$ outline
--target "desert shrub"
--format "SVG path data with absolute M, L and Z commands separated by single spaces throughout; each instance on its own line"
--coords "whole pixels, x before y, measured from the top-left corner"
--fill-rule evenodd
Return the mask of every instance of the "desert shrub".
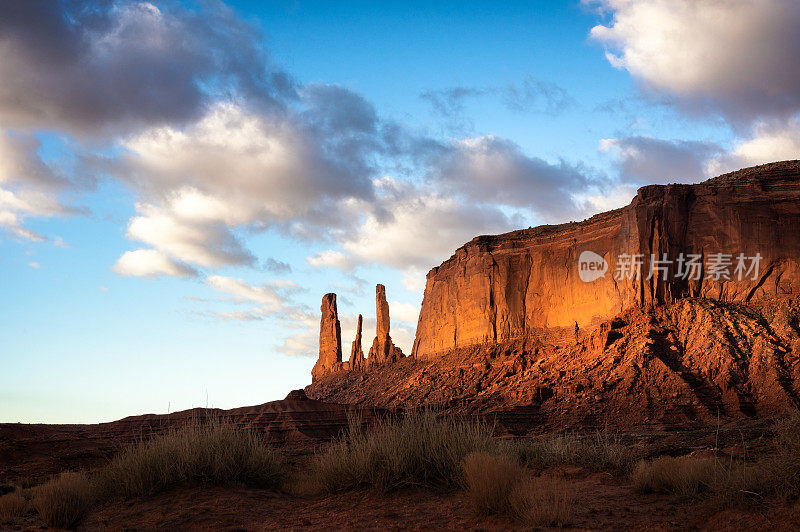
M 137 443 L 124 450 L 97 474 L 97 489 L 103 498 L 128 498 L 160 492 L 175 486 L 205 483 L 219 485 L 235 482 L 258 488 L 279 488 L 284 478 L 285 469 L 282 457 L 276 450 L 264 444 L 256 434 L 224 422 L 213 420 L 206 423 L 185 426 Z
M 28 509 L 28 502 L 19 491 L 14 491 L 0 496 L 0 523 L 12 521 L 24 515 Z
M 608 433 L 600 432 L 593 436 L 581 438 L 575 435 L 562 435 L 543 437 L 516 441 L 510 444 L 511 451 L 515 453 L 523 463 L 536 467 L 544 468 L 567 464 L 582 466 L 594 470 L 616 470 L 625 472 L 629 471 L 641 454 L 638 448 L 626 446 L 620 443 L 616 437 Z
M 687 456 L 677 457 L 662 456 L 651 461 L 641 461 L 636 465 L 631 474 L 631 480 L 634 487 L 641 492 L 670 493 L 686 496 L 694 495 L 714 487 L 720 480 L 722 472 L 720 463 L 715 458 Z
M 553 526 L 566 526 L 569 522 L 574 502 L 574 498 L 568 485 L 564 480 L 548 477 L 531 477 L 529 472 L 525 470 L 513 456 L 508 454 L 493 455 L 483 452 L 469 454 L 463 463 L 465 488 L 475 511 L 478 515 L 499 514 L 507 515 L 530 527 Z
M 731 462 L 722 464 L 720 479 L 713 488 L 717 501 L 727 506 L 760 504 L 770 499 L 793 500 L 800 497 L 800 414 L 796 410 L 789 417 L 777 422 L 774 427 L 774 448 L 772 453 L 763 456 L 752 462 Z
M 519 464 L 511 455 L 491 455 L 485 452 L 467 454 L 463 465 L 465 487 L 471 503 L 477 514 L 483 515 L 508 512 L 510 508 L 510 497 L 511 493 L 521 481 L 523 472 Z
M 575 503 L 574 493 L 566 481 L 559 478 L 543 476 L 539 477 L 530 477 L 517 484 L 511 491 L 509 499 L 510 512 L 512 516 L 529 527 L 563 527 L 569 525 Z
M 63 472 L 57 477 L 46 483 L 35 488 L 32 503 L 39 514 L 50 527 L 57 528 L 72 528 L 78 524 L 94 503 L 94 496 L 92 486 L 86 474 L 75 472 Z
M 499 446 L 492 436 L 492 428 L 481 423 L 451 419 L 440 419 L 432 412 L 427 410 L 408 414 L 401 418 L 392 418 L 366 433 L 358 421 L 352 421 L 346 434 L 313 459 L 311 466 L 311 474 L 322 491 L 332 491 L 362 487 L 373 487 L 385 491 L 413 485 L 420 485 L 438 488 L 451 488 L 459 485 L 462 478 L 462 462 L 465 456 L 473 452 L 491 451 Z
M 796 455 L 800 453 L 800 412 L 794 410 L 787 418 L 780 420 L 776 423 L 774 428 L 775 434 L 775 442 L 779 453 L 792 454 Z

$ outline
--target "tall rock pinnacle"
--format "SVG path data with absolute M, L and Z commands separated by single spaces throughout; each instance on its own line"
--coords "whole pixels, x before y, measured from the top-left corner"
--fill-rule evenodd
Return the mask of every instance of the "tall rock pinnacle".
M 359 314 L 355 340 L 352 342 L 351 353 L 349 361 L 351 370 L 363 370 L 365 366 L 365 359 L 362 347 L 362 322 L 363 320 L 362 315 Z
M 393 345 L 390 335 L 390 327 L 389 306 L 386 300 L 385 289 L 385 285 L 379 284 L 376 287 L 376 308 L 377 320 L 376 335 L 369 353 L 369 364 L 381 364 L 387 362 L 393 362 L 398 360 L 404 356 L 401 350 Z
M 342 358 L 341 343 L 341 331 L 336 302 L 336 294 L 332 293 L 328 293 L 323 297 L 321 307 L 321 315 L 319 345 L 319 358 L 312 370 L 312 381 L 315 381 L 326 374 L 337 370 L 341 365 Z

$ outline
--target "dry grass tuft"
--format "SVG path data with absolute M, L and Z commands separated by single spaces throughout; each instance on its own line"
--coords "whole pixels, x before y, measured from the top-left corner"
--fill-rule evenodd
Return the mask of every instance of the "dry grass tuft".
M 14 491 L 1 496 L 0 497 L 0 523 L 7 523 L 19 518 L 26 514 L 29 507 L 28 502 L 19 491 Z
M 480 423 L 437 418 L 436 414 L 428 410 L 409 414 L 400 419 L 392 418 L 368 433 L 363 431 L 360 422 L 352 420 L 347 434 L 315 457 L 311 465 L 311 474 L 322 491 L 330 492 L 361 487 L 370 487 L 385 491 L 416 485 L 437 488 L 450 488 L 458 486 L 462 479 L 462 461 L 469 453 L 498 449 L 498 444 L 492 437 L 492 428 Z
M 286 471 L 282 457 L 276 450 L 264 444 L 256 433 L 222 422 L 213 420 L 206 423 L 186 426 L 138 443 L 121 452 L 111 463 L 99 472 L 97 480 L 98 491 L 104 499 L 120 497 L 129 498 L 160 492 L 175 486 L 205 483 L 215 485 L 221 485 L 236 482 L 252 487 L 275 489 L 281 487 Z
M 510 497 L 511 493 L 521 481 L 523 472 L 518 463 L 509 455 L 493 455 L 483 452 L 469 454 L 464 461 L 464 481 L 469 498 L 477 514 L 482 515 L 501 513 L 507 513 L 510 509 Z
M 569 525 L 575 503 L 573 492 L 568 483 L 562 479 L 542 476 L 529 478 L 517 485 L 510 495 L 510 502 L 511 514 L 517 519 L 529 527 L 564 527 Z
M 530 477 L 529 473 L 510 455 L 493 455 L 483 452 L 468 455 L 464 461 L 464 475 L 466 490 L 474 509 L 478 515 L 503 514 L 510 516 L 530 527 L 551 526 L 565 526 L 569 524 L 574 502 L 574 497 L 567 483 L 563 480 L 547 477 Z
M 512 451 L 525 463 L 534 467 L 545 468 L 566 464 L 582 466 L 595 471 L 604 470 L 612 470 L 624 472 L 629 472 L 641 455 L 639 448 L 622 445 L 616 436 L 606 432 L 599 432 L 594 436 L 581 438 L 575 435 L 561 435 L 529 439 L 513 442 L 511 446 Z
M 63 472 L 59 476 L 44 484 L 35 488 L 32 504 L 50 528 L 72 528 L 76 526 L 92 506 L 95 500 L 91 483 L 85 474 L 74 472 Z
M 640 491 L 650 493 L 671 493 L 684 496 L 692 496 L 715 487 L 721 477 L 722 470 L 718 461 L 708 457 L 695 457 L 691 456 L 675 457 L 663 456 L 651 461 L 640 461 L 636 466 L 631 474 L 631 480 L 635 488 Z
M 795 411 L 787 418 L 776 423 L 774 429 L 774 452 L 753 462 L 734 462 L 723 465 L 721 477 L 714 490 L 717 501 L 725 506 L 747 506 L 764 503 L 769 499 L 788 501 L 800 498 L 800 412 Z

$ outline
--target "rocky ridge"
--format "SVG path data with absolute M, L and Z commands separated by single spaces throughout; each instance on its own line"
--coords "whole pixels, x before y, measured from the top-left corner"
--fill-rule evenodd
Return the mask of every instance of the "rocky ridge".
M 626 422 L 710 420 L 717 416 L 744 417 L 781 411 L 798 404 L 800 373 L 800 318 L 797 295 L 800 291 L 800 161 L 789 161 L 741 170 L 694 185 L 649 186 L 641 188 L 630 205 L 575 223 L 540 227 L 473 239 L 429 274 L 411 358 L 364 372 L 330 374 L 306 389 L 311 398 L 391 408 L 435 404 L 452 411 L 504 410 L 542 418 L 542 422 Z M 625 257 L 641 256 L 640 275 L 617 275 L 625 266 Z M 592 252 L 598 271 L 580 271 L 583 252 Z M 680 277 L 687 256 L 694 256 L 698 275 Z M 720 275 L 720 256 L 728 259 L 728 275 Z M 737 256 L 751 261 L 737 273 Z

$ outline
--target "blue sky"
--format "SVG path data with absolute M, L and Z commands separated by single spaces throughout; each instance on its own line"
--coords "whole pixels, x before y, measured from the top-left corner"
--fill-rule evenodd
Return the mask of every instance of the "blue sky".
M 95 422 L 206 405 L 227 408 L 275 400 L 308 383 L 316 354 L 320 299 L 325 292 L 337 292 L 346 357 L 358 312 L 365 316 L 365 344 L 369 345 L 375 326 L 374 284 L 386 284 L 395 341 L 409 353 L 427 272 L 475 235 L 577 219 L 627 203 L 643 183 L 694 182 L 730 169 L 799 156 L 798 4 L 787 0 L 769 0 L 767 10 L 743 1 L 604 0 L 595 2 L 421 2 L 417 3 L 337 2 L 109 2 L 3 3 L 0 14 L 0 164 L 0 363 L 0 422 Z

